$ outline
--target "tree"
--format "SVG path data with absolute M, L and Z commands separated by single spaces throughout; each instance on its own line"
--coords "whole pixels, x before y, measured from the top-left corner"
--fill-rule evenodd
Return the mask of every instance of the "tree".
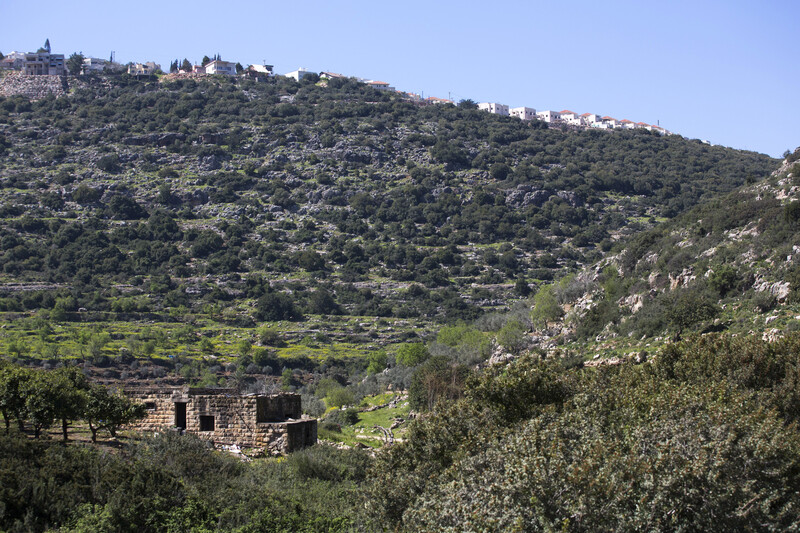
M 258 320 L 265 321 L 272 321 L 287 320 L 294 321 L 302 319 L 302 314 L 297 310 L 291 297 L 287 294 L 279 292 L 270 292 L 258 299 L 255 316 Z
M 458 102 L 457 106 L 460 108 L 465 109 L 476 109 L 478 108 L 478 104 L 474 101 L 470 99 L 463 99 Z
M 337 386 L 330 389 L 325 397 L 325 401 L 328 407 L 333 407 L 340 408 L 354 403 L 355 399 L 353 392 L 348 388 L 340 386 Z
M 563 315 L 563 310 L 556 299 L 553 285 L 548 285 L 539 289 L 534 298 L 534 305 L 531 314 L 531 321 L 538 327 L 546 327 L 548 322 L 555 321 Z
M 45 371 L 35 371 L 30 374 L 29 379 L 25 380 L 20 390 L 20 394 L 24 402 L 24 409 L 25 417 L 33 426 L 35 438 L 39 438 L 42 430 L 51 426 L 55 418 L 55 407 L 56 395 L 52 385 L 52 381 Z
M 498 344 L 513 354 L 518 354 L 525 345 L 524 327 L 518 320 L 509 320 L 498 332 L 496 337 Z
M 72 193 L 72 199 L 76 202 L 83 205 L 93 203 L 97 201 L 102 197 L 103 191 L 99 189 L 92 188 L 84 183 L 80 183 Z
M 427 360 L 417 368 L 413 375 L 409 393 L 409 404 L 413 409 L 421 411 L 432 411 L 439 401 L 446 400 L 456 400 L 462 396 L 465 384 L 469 371 L 466 366 L 456 364 L 445 356 L 434 356 Z
M 179 64 L 177 59 L 170 63 L 170 67 L 169 71 L 170 73 L 174 73 L 178 71 L 179 67 Z
M 399 346 L 395 358 L 397 363 L 407 367 L 413 367 L 425 361 L 430 355 L 424 344 L 420 343 L 404 343 Z
M 81 74 L 83 66 L 84 57 L 82 53 L 74 53 L 67 59 L 66 65 L 71 75 L 76 76 Z
M 15 418 L 21 431 L 24 427 L 25 413 L 25 403 L 22 395 L 22 391 L 25 387 L 25 383 L 30 377 L 31 371 L 11 364 L 0 361 L 0 414 L 2 414 L 5 421 L 6 429 L 6 433 L 8 433 L 11 419 Z
M 510 174 L 511 170 L 507 164 L 503 163 L 494 163 L 490 168 L 489 173 L 491 178 L 496 181 L 503 181 Z
M 387 365 L 388 358 L 387 354 L 385 350 L 376 350 L 368 354 L 368 359 L 369 363 L 368 365 L 367 372 L 371 374 L 376 374 L 386 369 Z
M 313 314 L 338 314 L 342 311 L 331 294 L 323 288 L 319 288 L 312 292 L 309 298 L 308 307 L 309 312 Z
M 320 254 L 312 250 L 306 250 L 299 253 L 297 257 L 298 265 L 305 270 L 310 272 L 317 271 L 325 270 L 325 261 Z
M 181 65 L 181 70 L 182 70 L 186 72 L 191 72 L 193 71 L 193 67 L 191 63 L 191 62 L 188 61 L 185 57 Z
M 524 298 L 529 296 L 532 291 L 528 283 L 524 278 L 521 277 L 516 280 L 515 286 L 515 293 Z
M 113 394 L 105 387 L 101 385 L 92 385 L 86 392 L 86 403 L 83 417 L 89 425 L 92 435 L 92 441 L 96 443 L 97 433 L 100 429 L 106 430 L 115 438 L 118 427 L 133 422 L 146 416 L 146 409 L 144 404 L 139 404 L 120 394 Z
M 244 70 L 244 68 L 242 64 L 238 62 L 237 62 L 235 66 L 237 75 L 238 74 L 241 74 Z
M 204 66 L 210 62 L 211 62 L 211 60 L 206 54 L 202 59 L 201 64 Z M 184 61 L 186 61 L 185 59 Z
M 703 293 L 695 287 L 682 290 L 672 298 L 672 302 L 667 311 L 667 318 L 670 324 L 676 329 L 678 339 L 684 330 L 698 323 L 715 317 L 719 312 L 718 308 L 707 295 Z
M 68 423 L 83 417 L 86 400 L 85 393 L 89 386 L 86 376 L 76 367 L 65 367 L 48 373 L 49 385 L 49 390 L 53 403 L 53 411 L 54 417 L 62 421 L 62 435 L 64 441 L 68 440 Z
M 115 195 L 110 200 L 108 206 L 109 211 L 113 218 L 120 220 L 137 220 L 147 217 L 147 211 L 133 199 L 123 195 Z

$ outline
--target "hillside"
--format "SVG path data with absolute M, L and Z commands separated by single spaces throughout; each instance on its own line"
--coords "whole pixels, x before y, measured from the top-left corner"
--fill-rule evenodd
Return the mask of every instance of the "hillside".
M 703 203 L 672 219 L 638 235 L 580 274 L 563 280 L 557 287 L 538 296 L 540 307 L 534 316 L 545 316 L 553 321 L 541 331 L 549 331 L 549 345 L 574 342 L 588 344 L 602 352 L 617 356 L 620 349 L 652 342 L 656 344 L 689 332 L 706 331 L 728 331 L 771 340 L 798 329 L 798 278 L 797 254 L 800 249 L 800 203 L 798 199 L 800 172 L 800 152 L 799 148 L 766 180 L 741 187 L 730 193 Z M 562 306 L 551 308 L 548 316 L 545 304 L 552 297 Z
M 5 353 L 41 357 L 54 363 L 61 357 L 125 358 L 239 356 L 255 343 L 269 348 L 271 356 L 316 358 L 361 355 L 379 346 L 418 338 L 439 323 L 475 319 L 489 311 L 504 311 L 542 283 L 601 259 L 614 245 L 701 202 L 767 176 L 779 163 L 765 156 L 642 131 L 566 131 L 478 111 L 469 105 L 421 106 L 351 80 L 332 80 L 326 84 L 277 77 L 264 83 L 225 79 L 159 81 L 119 76 L 86 78 L 66 96 L 33 101 L 17 96 L 0 99 L 0 237 L 3 245 L 0 306 L 8 326 L 1 341 Z M 266 337 L 251 329 L 262 323 L 272 327 Z

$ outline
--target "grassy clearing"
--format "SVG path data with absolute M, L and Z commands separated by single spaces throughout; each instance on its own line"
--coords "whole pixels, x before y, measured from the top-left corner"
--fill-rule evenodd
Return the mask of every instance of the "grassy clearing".
M 400 426 L 392 430 L 395 440 L 402 440 L 405 436 L 407 429 L 407 422 L 410 410 L 407 400 L 399 403 L 397 407 L 389 407 L 367 412 L 358 412 L 359 421 L 355 425 L 342 427 L 340 432 L 327 429 L 320 427 L 318 434 L 319 439 L 341 443 L 350 446 L 355 446 L 359 443 L 373 448 L 381 447 L 385 444 L 383 432 L 374 426 L 380 426 L 388 429 L 399 419 L 403 420 Z M 362 405 L 380 405 L 388 402 L 395 396 L 392 392 L 369 397 L 363 400 Z

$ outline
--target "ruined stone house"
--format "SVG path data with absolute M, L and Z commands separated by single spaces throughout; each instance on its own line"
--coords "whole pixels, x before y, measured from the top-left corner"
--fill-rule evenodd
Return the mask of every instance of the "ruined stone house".
M 148 415 L 131 428 L 143 432 L 173 430 L 193 434 L 218 444 L 235 445 L 245 448 L 263 449 L 266 454 L 284 454 L 315 444 L 317 440 L 317 419 L 302 418 L 300 395 L 292 393 L 264 394 L 240 394 L 231 389 L 208 389 L 143 387 L 126 389 L 125 393 L 131 398 L 145 404 Z

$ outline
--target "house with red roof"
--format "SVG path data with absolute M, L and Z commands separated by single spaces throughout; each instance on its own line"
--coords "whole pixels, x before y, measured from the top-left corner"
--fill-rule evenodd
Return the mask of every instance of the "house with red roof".
M 365 82 L 372 87 L 378 90 L 395 91 L 395 88 L 391 86 L 387 82 L 372 80 Z
M 454 104 L 453 100 L 446 99 L 435 97 L 429 97 L 425 99 L 426 102 L 432 104 Z

